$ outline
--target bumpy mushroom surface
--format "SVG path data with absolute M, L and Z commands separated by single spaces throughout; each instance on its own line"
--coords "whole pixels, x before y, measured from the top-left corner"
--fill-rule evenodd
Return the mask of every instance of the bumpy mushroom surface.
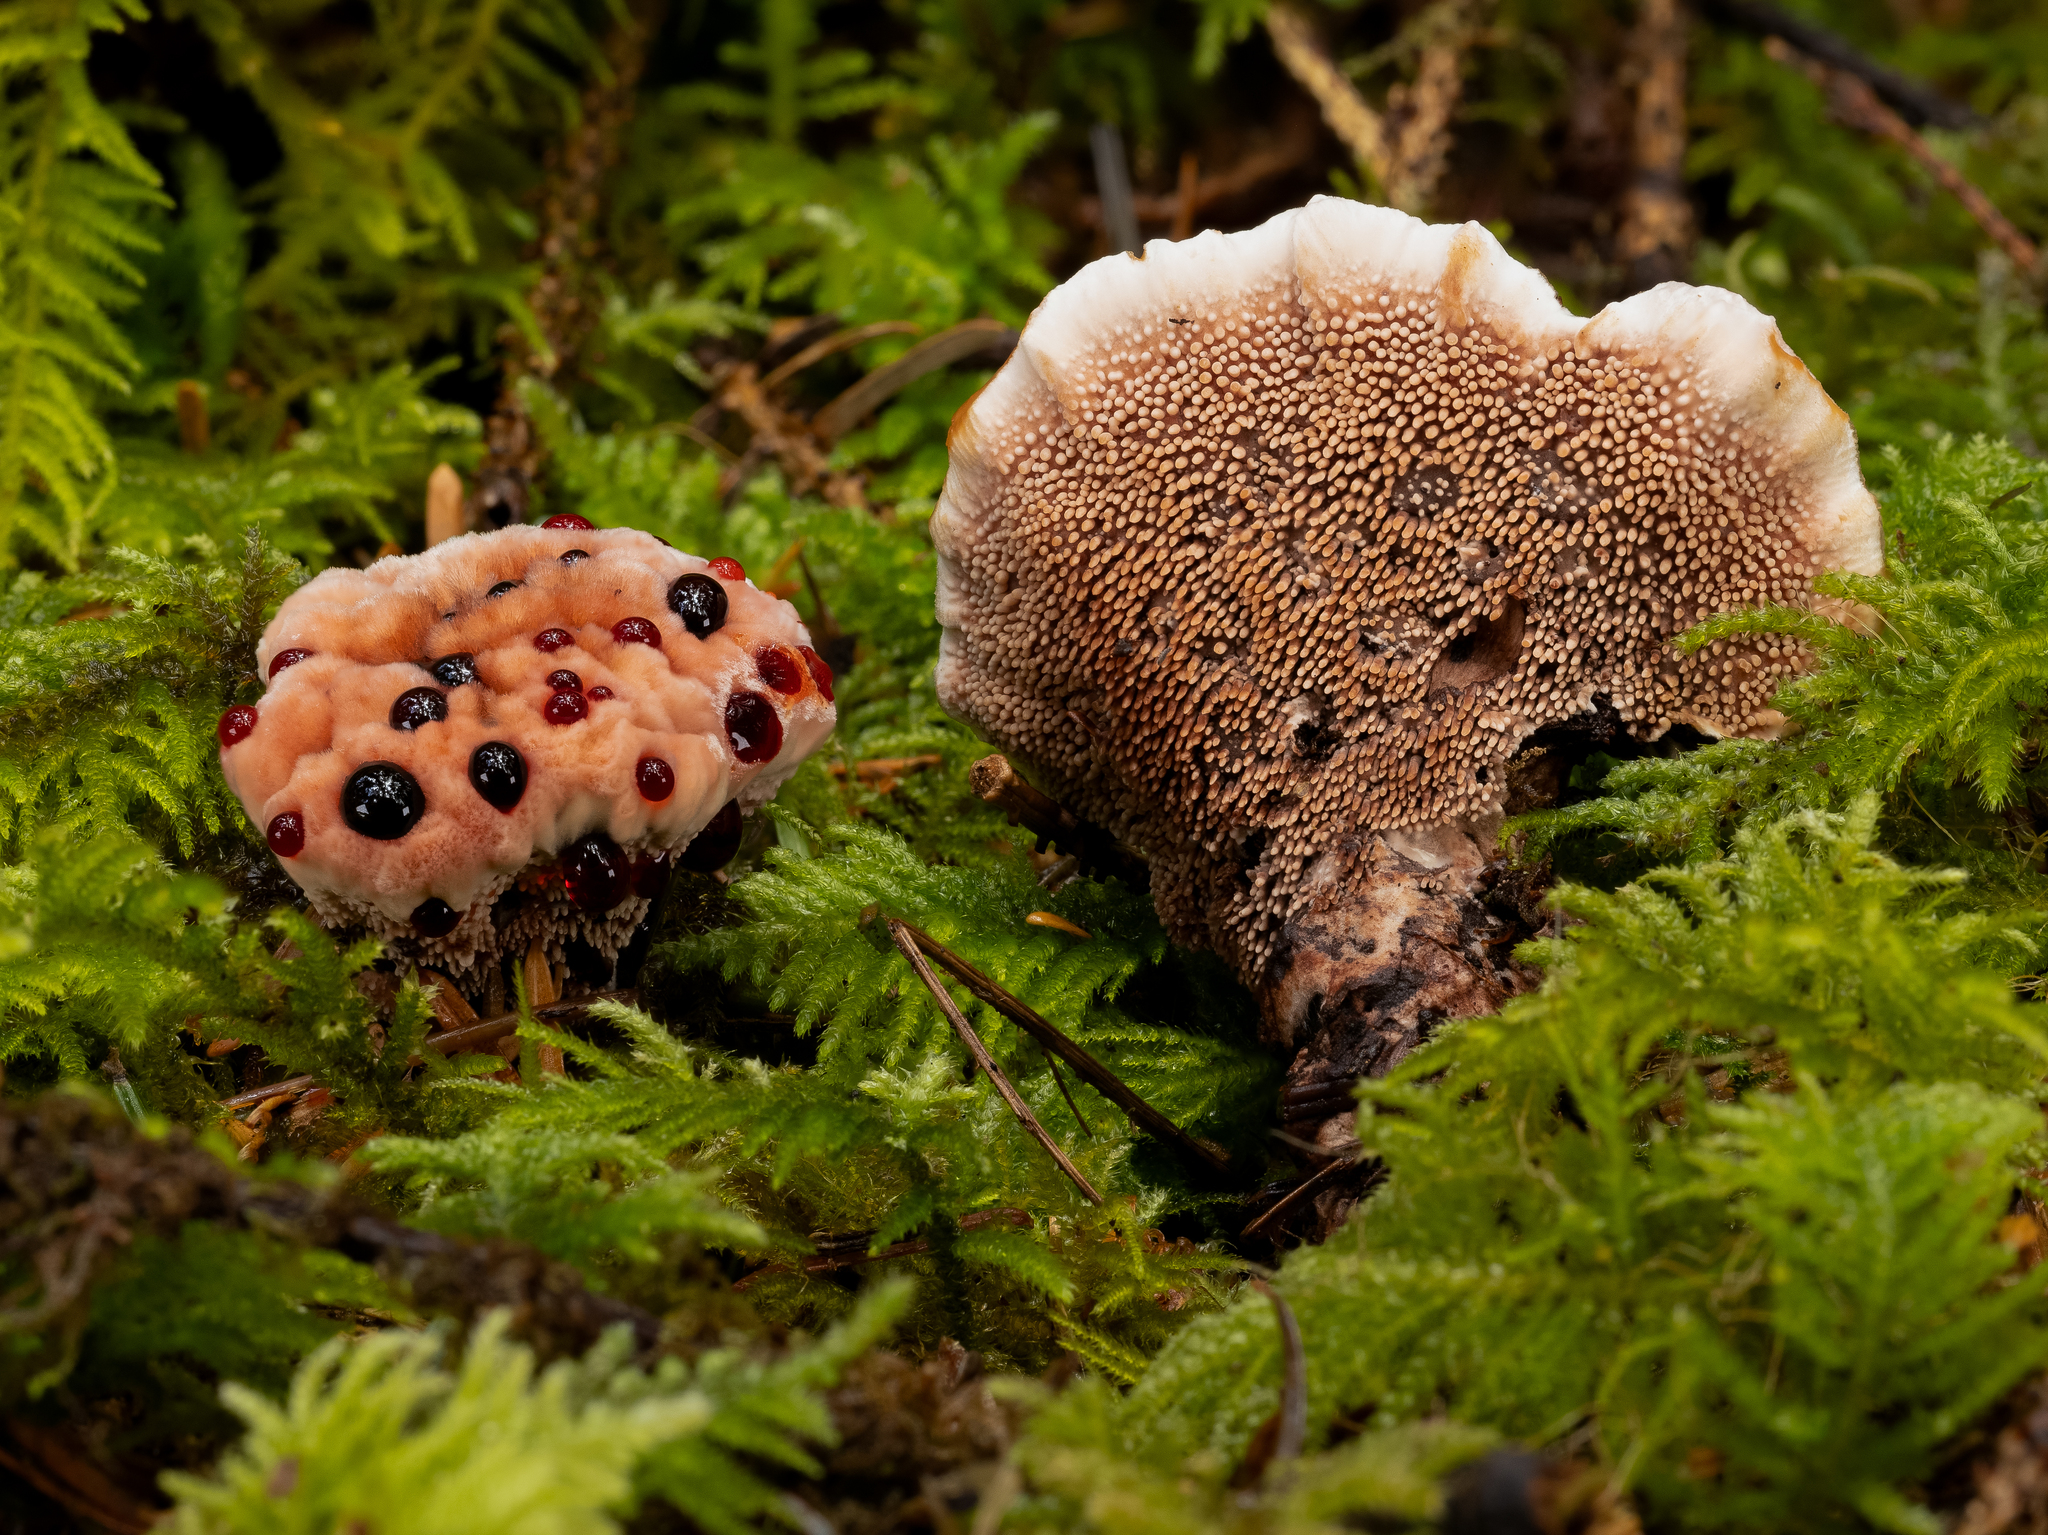
M 452 971 L 541 942 L 554 959 L 575 939 L 614 957 L 644 913 L 672 854 L 736 836 L 740 811 L 766 801 L 835 724 L 829 678 L 792 606 L 753 587 L 735 562 L 687 556 L 636 530 L 597 530 L 578 518 L 450 540 L 423 554 L 323 572 L 284 602 L 258 648 L 268 690 L 258 704 L 230 710 L 221 723 L 221 762 L 230 787 L 327 926 L 364 928 Z
M 1669 283 L 1580 321 L 1480 226 L 1429 226 L 1391 210 L 1320 198 L 1242 235 L 1206 235 L 1096 262 L 1044 300 L 1008 365 L 953 423 L 950 473 L 932 526 L 940 554 L 941 700 L 999 746 L 1035 764 L 1064 799 L 1150 854 L 1159 912 L 1180 941 L 1213 944 L 1260 990 L 1269 1038 L 1300 1044 L 1332 1074 L 1384 1070 L 1437 1018 L 1491 1009 L 1520 982 L 1473 891 L 1493 851 L 1512 760 L 1536 731 L 1609 706 L 1639 739 L 1685 724 L 1711 735 L 1768 735 L 1783 725 L 1768 700 L 1801 658 L 1787 641 L 1736 639 L 1681 657 L 1670 639 L 1709 614 L 1771 602 L 1823 606 L 1811 588 L 1820 570 L 1881 568 L 1878 511 L 1860 480 L 1851 426 L 1764 316 L 1730 293 Z

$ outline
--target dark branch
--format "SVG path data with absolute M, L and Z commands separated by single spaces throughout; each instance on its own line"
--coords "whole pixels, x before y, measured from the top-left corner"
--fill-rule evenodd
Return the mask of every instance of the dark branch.
M 1966 131 L 1985 127 L 1985 120 L 1966 106 L 1948 99 L 1929 85 L 1874 61 L 1836 34 L 1761 0 L 1703 0 L 1702 11 L 1709 17 L 1758 36 L 1780 36 L 1806 54 L 1852 74 L 1866 82 L 1878 96 L 1914 126 L 1931 126 Z

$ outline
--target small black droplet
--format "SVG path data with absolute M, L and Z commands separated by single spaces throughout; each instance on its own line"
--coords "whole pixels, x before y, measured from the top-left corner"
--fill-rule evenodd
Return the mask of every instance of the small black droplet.
M 345 824 L 353 831 L 377 840 L 397 840 L 405 835 L 419 822 L 426 808 L 424 794 L 417 780 L 408 771 L 394 763 L 375 761 L 355 769 L 343 787 L 340 809 Z
M 680 576 L 669 588 L 668 605 L 689 632 L 701 639 L 721 628 L 728 612 L 728 599 L 721 583 L 714 578 L 699 572 Z
M 434 677 L 445 686 L 457 687 L 476 682 L 478 678 L 474 655 L 470 653 L 453 653 L 431 662 L 429 669 Z
M 528 778 L 527 765 L 518 750 L 507 742 L 489 741 L 478 746 L 472 754 L 469 766 L 469 778 L 477 793 L 496 809 L 508 813 L 520 803 Z
M 393 729 L 413 732 L 423 724 L 446 721 L 449 711 L 446 695 L 435 688 L 419 687 L 405 691 L 393 702 L 389 714 L 389 723 Z
M 488 598 L 494 599 L 520 587 L 525 583 L 512 580 L 506 580 L 493 585 L 486 594 Z
M 462 915 L 439 897 L 431 897 L 414 909 L 410 916 L 410 924 L 417 933 L 430 938 L 444 937 L 460 923 Z
M 559 556 L 560 563 L 567 565 L 572 565 L 591 557 L 588 551 L 580 549 L 572 549 Z

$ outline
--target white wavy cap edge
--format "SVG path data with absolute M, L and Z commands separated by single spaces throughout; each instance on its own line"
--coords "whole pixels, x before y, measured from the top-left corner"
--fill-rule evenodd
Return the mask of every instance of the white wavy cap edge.
M 1746 430 L 1774 446 L 1765 461 L 1768 474 L 1803 477 L 1801 537 L 1823 568 L 1873 575 L 1883 568 L 1882 531 L 1875 499 L 1861 481 L 1853 426 L 1787 345 L 1773 320 L 1728 291 L 1669 282 L 1609 306 L 1583 322 L 1566 311 L 1542 274 L 1515 261 L 1480 224 L 1430 225 L 1396 210 L 1319 196 L 1249 231 L 1149 242 L 1142 258 L 1119 254 L 1095 261 L 1045 297 L 1030 319 L 1014 355 L 957 418 L 949 435 L 949 471 L 931 524 L 938 557 L 937 615 L 943 628 L 937 690 L 943 707 L 968 714 L 960 669 L 972 664 L 965 651 L 956 554 L 972 546 L 998 501 L 1001 479 L 994 452 L 1006 439 L 1055 414 L 1079 426 L 1077 377 L 1122 334 L 1170 317 L 1199 318 L 1281 293 L 1296 304 L 1373 287 L 1433 298 L 1446 324 L 1484 323 L 1530 357 L 1573 347 L 1583 356 L 1611 353 L 1636 363 L 1679 360 L 1696 385 L 1699 417 Z M 1855 605 L 1818 597 L 1814 609 L 1837 620 L 1856 621 Z

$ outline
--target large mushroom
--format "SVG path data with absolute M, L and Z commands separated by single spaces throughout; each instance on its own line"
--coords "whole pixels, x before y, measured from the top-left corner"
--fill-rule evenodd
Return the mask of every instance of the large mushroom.
M 259 703 L 229 709 L 220 722 L 221 763 L 229 785 L 324 924 L 381 935 L 398 951 L 458 974 L 484 960 L 540 949 L 558 962 L 575 941 L 613 959 L 639 922 L 672 857 L 713 869 L 737 849 L 741 811 L 764 802 L 834 727 L 831 676 L 790 604 L 755 588 L 735 561 L 684 555 L 649 535 L 561 515 L 544 525 L 455 538 L 423 554 L 323 572 L 283 603 L 257 649 L 268 688 Z
M 1291 1119 L 1337 1120 L 1354 1076 L 1385 1072 L 1443 1019 L 1493 1010 L 1526 981 L 1481 897 L 1517 755 L 1542 731 L 1599 718 L 1645 742 L 1683 725 L 1709 736 L 1768 736 L 1784 726 L 1769 699 L 1802 655 L 1777 638 L 1729 639 L 1681 656 L 1671 639 L 1709 614 L 1776 602 L 1828 610 L 1812 589 L 1820 571 L 1881 568 L 1879 514 L 1859 475 L 1852 427 L 1765 317 L 1732 293 L 1668 283 L 1579 321 L 1481 226 L 1430 226 L 1394 211 L 1323 197 L 1247 233 L 1205 235 L 1095 262 L 1045 299 L 1005 368 L 953 423 L 949 476 L 935 517 L 943 704 L 1045 776 L 1054 792 L 1149 855 L 1159 913 L 1177 939 L 1221 950 L 1259 994 L 1266 1038 L 1293 1051 Z

